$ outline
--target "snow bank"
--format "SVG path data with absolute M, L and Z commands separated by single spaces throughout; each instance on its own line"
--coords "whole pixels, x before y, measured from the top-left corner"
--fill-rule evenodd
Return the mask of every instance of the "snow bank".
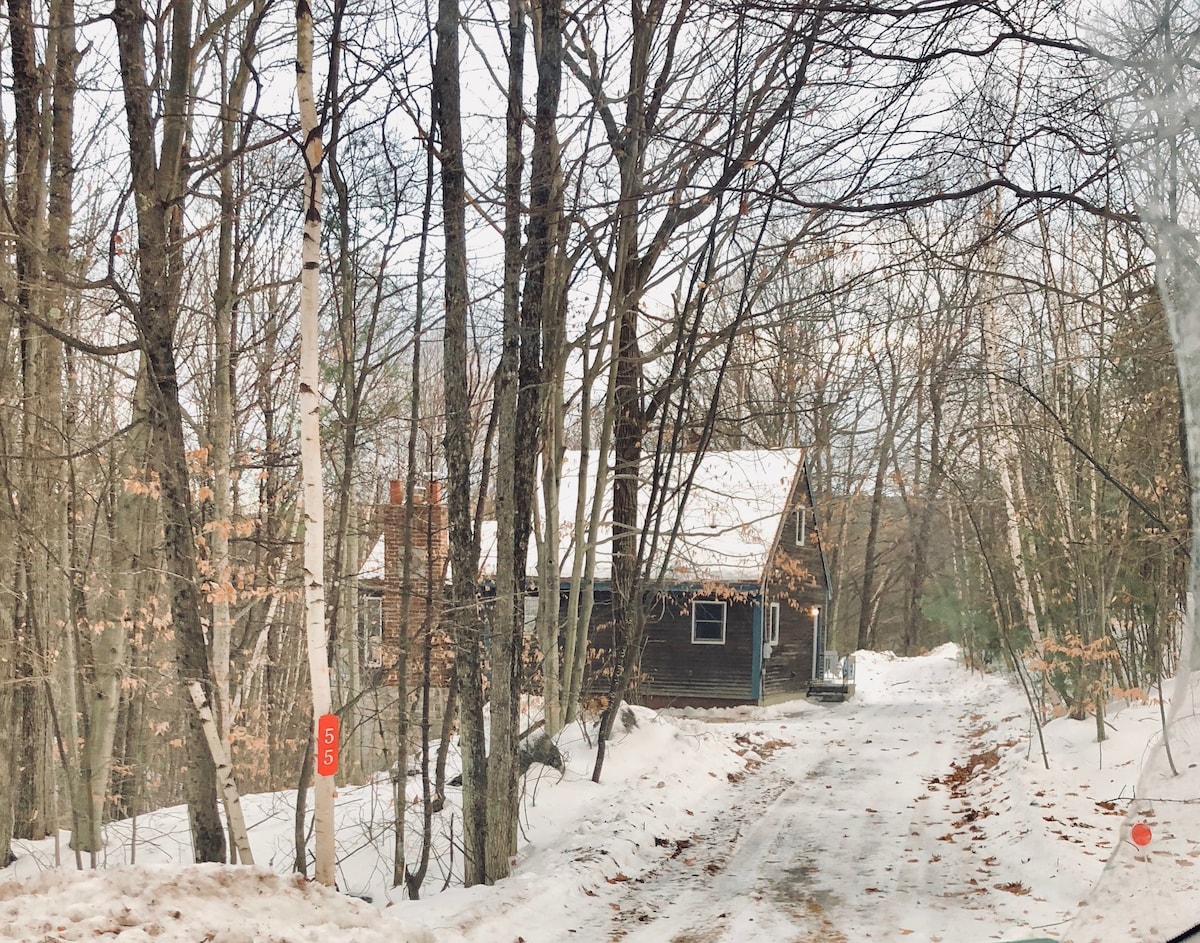
M 351 938 L 360 943 L 434 943 L 428 931 L 391 922 L 381 928 L 378 911 L 371 906 L 295 876 L 284 877 L 258 869 L 237 866 L 203 865 L 182 867 L 132 866 L 106 871 L 48 871 L 23 882 L 0 882 L 0 939 L 16 941 L 48 940 L 57 943 L 110 937 L 124 943 L 196 943 L 207 940 L 223 943 L 318 943 Z

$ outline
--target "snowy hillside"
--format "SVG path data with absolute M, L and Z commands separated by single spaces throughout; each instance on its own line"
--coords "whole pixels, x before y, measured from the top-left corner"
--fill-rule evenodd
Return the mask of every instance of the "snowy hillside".
M 563 735 L 567 770 L 530 773 L 520 855 L 513 878 L 493 887 L 439 891 L 451 856 L 445 846 L 421 901 L 402 901 L 390 888 L 390 783 L 341 790 L 338 801 L 341 895 L 265 870 L 185 866 L 187 826 L 183 809 L 167 810 L 139 821 L 136 840 L 129 822 L 110 827 L 104 873 L 53 871 L 53 843 L 18 846 L 19 861 L 0 875 L 0 940 L 93 940 L 247 943 L 426 941 L 662 941 L 922 941 L 934 943 L 1062 935 L 1128 826 L 1123 819 L 1146 748 L 1159 730 L 1157 707 L 1135 704 L 1111 715 L 1111 739 L 1097 746 L 1093 722 L 1054 721 L 1045 731 L 1051 770 L 1044 767 L 1020 692 L 1002 679 L 967 672 L 949 645 L 919 659 L 859 653 L 859 696 L 845 705 L 792 704 L 721 711 L 635 711 L 636 725 L 617 732 L 600 785 L 589 782 L 593 750 L 578 726 Z M 278 873 L 290 868 L 291 796 L 249 796 L 246 809 L 257 859 Z M 1123 929 L 1119 939 L 1159 939 L 1188 925 L 1191 913 L 1158 913 L 1154 930 Z M 1179 871 L 1177 851 L 1131 857 L 1152 884 L 1155 869 Z M 1090 915 L 1092 938 L 1105 921 Z

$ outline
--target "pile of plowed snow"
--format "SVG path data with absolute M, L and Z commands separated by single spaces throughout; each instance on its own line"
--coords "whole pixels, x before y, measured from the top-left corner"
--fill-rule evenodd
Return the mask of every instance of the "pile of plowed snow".
M 377 908 L 295 875 L 287 877 L 248 867 L 206 865 L 202 866 L 133 866 L 104 871 L 47 871 L 23 882 L 0 882 L 0 939 L 44 943 L 105 939 L 126 943 L 317 943 L 353 938 L 358 943 L 433 943 L 433 938 L 424 929 L 402 928 L 389 919 L 383 927 Z

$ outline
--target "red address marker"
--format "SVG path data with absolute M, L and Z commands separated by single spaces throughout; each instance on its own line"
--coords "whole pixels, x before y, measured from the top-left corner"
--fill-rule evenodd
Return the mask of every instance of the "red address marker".
M 1130 837 L 1134 844 L 1143 848 L 1150 844 L 1152 837 L 1152 832 L 1149 826 L 1144 823 L 1137 823 L 1131 828 Z
M 317 728 L 317 742 L 316 765 L 317 774 L 323 776 L 332 776 L 338 771 L 339 740 L 340 726 L 338 715 L 326 714 L 319 718 Z

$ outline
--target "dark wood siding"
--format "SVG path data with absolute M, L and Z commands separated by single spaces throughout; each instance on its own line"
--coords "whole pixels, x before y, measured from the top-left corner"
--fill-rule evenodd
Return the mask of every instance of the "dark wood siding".
M 691 593 L 664 593 L 649 605 L 643 650 L 638 666 L 635 702 L 663 706 L 709 706 L 753 703 L 751 672 L 754 638 L 753 603 L 746 597 L 726 600 L 725 642 L 721 644 L 692 643 Z M 594 631 L 585 685 L 590 694 L 606 691 L 611 677 L 612 632 L 608 621 L 611 617 L 610 598 L 598 594 L 593 614 Z M 714 600 L 714 596 L 699 596 L 700 600 Z
M 692 596 L 671 593 L 660 597 L 647 622 L 639 693 L 660 702 L 665 699 L 682 704 L 692 699 L 725 699 L 737 703 L 746 703 L 752 700 L 750 669 L 752 657 L 754 625 L 752 602 L 744 598 L 717 599 L 712 596 L 696 596 L 697 601 L 717 601 L 725 603 L 725 639 L 721 644 L 692 642 Z
M 763 664 L 762 700 L 770 702 L 804 695 L 813 676 L 814 660 L 813 611 L 824 624 L 828 599 L 825 570 L 819 539 L 818 525 L 805 473 L 798 476 L 783 519 L 774 558 L 768 572 L 763 604 L 780 603 L 779 641 Z M 798 521 L 797 512 L 803 514 L 802 523 Z
M 819 538 L 819 524 L 805 472 L 798 471 L 774 544 L 774 553 L 762 587 L 742 586 L 743 595 L 726 595 L 726 634 L 723 644 L 698 644 L 692 641 L 691 601 L 694 593 L 677 587 L 663 594 L 649 608 L 644 645 L 638 665 L 639 679 L 634 699 L 657 706 L 672 704 L 703 706 L 771 702 L 805 696 L 814 674 L 814 609 L 823 626 L 828 606 L 827 574 Z M 598 590 L 593 615 L 594 631 L 586 690 L 592 693 L 607 692 L 612 653 L 611 610 L 607 591 Z M 761 663 L 761 684 L 756 684 L 754 659 L 757 648 L 755 635 L 767 621 L 772 602 L 780 606 L 779 639 Z M 756 627 L 754 610 L 761 595 L 764 618 Z M 718 599 L 711 594 L 700 594 L 696 599 Z

